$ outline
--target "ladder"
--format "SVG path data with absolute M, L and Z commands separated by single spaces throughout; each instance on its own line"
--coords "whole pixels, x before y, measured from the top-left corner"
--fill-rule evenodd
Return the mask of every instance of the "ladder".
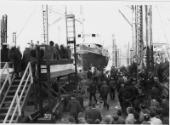
M 69 15 L 66 15 L 66 33 L 67 45 L 71 47 L 73 46 L 74 50 L 74 54 L 75 64 L 75 71 L 77 74 L 77 62 L 76 47 L 76 37 L 75 22 L 75 15 L 71 14 L 67 14 Z
M 0 95 L 1 95 L 4 89 L 7 88 L 6 92 L 5 93 L 1 102 L 0 103 L 0 123 L 17 123 L 21 115 L 22 109 L 27 99 L 29 91 L 30 91 L 31 86 L 33 82 L 32 71 L 31 67 L 31 63 L 29 62 L 21 79 L 15 79 L 11 82 L 5 82 L 6 80 L 4 81 L 3 86 L 4 86 L 8 83 L 10 84 L 7 87 L 2 87 L 0 93 L 1 91 Z M 8 79 L 10 79 L 9 78 L 5 78 Z M 6 76 L 8 77 L 8 75 Z

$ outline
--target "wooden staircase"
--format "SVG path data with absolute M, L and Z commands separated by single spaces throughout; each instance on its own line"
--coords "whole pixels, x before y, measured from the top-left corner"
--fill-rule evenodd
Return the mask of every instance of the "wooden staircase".
M 24 74 L 21 79 L 15 79 L 9 84 L 7 89 L 3 97 L 2 96 L 2 101 L 0 103 L 0 123 L 17 123 L 19 118 L 21 115 L 22 110 L 24 105 L 25 104 L 30 91 L 31 86 L 33 82 L 31 67 L 31 65 L 32 64 L 28 63 L 27 67 L 24 73 Z M 8 83 L 4 83 L 2 84 L 6 84 Z M 2 93 L 2 92 L 0 93 L 1 95 Z

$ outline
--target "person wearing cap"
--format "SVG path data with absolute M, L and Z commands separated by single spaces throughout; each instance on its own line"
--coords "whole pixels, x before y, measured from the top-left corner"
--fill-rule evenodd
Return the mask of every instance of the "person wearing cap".
M 99 124 L 102 120 L 102 118 L 100 110 L 96 108 L 94 104 L 93 103 L 92 107 L 91 107 L 85 111 L 85 118 L 88 124 L 96 124 L 97 120 Z
M 57 52 L 57 51 L 55 47 L 54 46 L 54 42 L 52 41 L 50 41 L 50 45 L 45 47 L 47 48 L 46 49 L 44 55 L 44 59 L 51 60 L 57 59 L 57 54 L 56 56 Z
M 150 125 L 150 115 L 148 114 L 144 114 L 144 118 L 143 121 L 140 122 L 142 122 L 141 125 Z
M 142 122 L 144 120 L 144 116 L 145 114 L 149 114 L 149 108 L 148 110 L 144 104 L 141 104 L 140 107 L 139 118 L 139 122 Z
M 110 96 L 113 101 L 115 97 L 116 84 L 116 81 L 113 79 L 112 78 L 109 82 L 110 92 Z
M 103 124 L 112 124 L 113 120 L 111 115 L 106 115 L 103 120 Z M 115 122 L 114 124 L 116 124 Z
M 72 116 L 75 120 L 77 124 L 78 122 L 78 114 L 83 111 L 82 110 L 80 103 L 73 94 L 71 97 L 71 99 L 68 103 L 67 108 L 70 114 L 70 116 Z
M 90 80 L 90 81 L 87 91 L 88 89 L 89 95 L 89 106 L 93 105 L 92 104 L 92 100 L 94 97 L 95 103 L 97 103 L 96 94 L 96 88 L 97 90 L 96 86 L 97 88 L 95 81 L 94 80 Z
M 23 53 L 22 62 L 22 68 L 24 71 L 27 65 L 30 60 L 31 56 L 31 52 L 33 48 L 31 44 L 29 43 L 28 43 Z
M 133 105 L 134 102 L 136 98 L 136 96 L 137 98 L 139 94 L 137 88 L 133 85 L 132 84 L 132 83 L 127 81 L 125 84 L 124 90 L 122 94 L 123 102 L 123 104 L 125 107 L 126 108 L 129 106 Z
M 8 54 L 8 56 L 10 60 L 10 61 L 14 63 L 14 70 L 16 77 L 19 77 L 19 73 L 21 72 L 21 61 L 22 55 L 19 49 L 18 50 L 15 46 L 11 48 Z
M 125 120 L 122 115 L 122 110 L 121 109 L 117 109 L 117 111 L 115 115 L 113 115 L 113 118 L 115 122 L 114 124 L 124 124 L 125 122 Z M 118 120 L 117 118 L 118 116 Z
M 87 72 L 87 78 L 90 79 L 92 78 L 92 73 L 89 67 L 89 70 Z
M 69 124 L 75 124 L 76 122 L 74 118 L 75 117 L 70 116 L 68 119 Z
M 125 87 L 124 83 L 121 83 L 120 86 L 119 90 L 118 95 L 119 102 L 123 113 L 127 112 L 126 111 L 125 104 L 124 106 L 123 94 L 125 89 L 124 85 Z
M 112 124 L 122 124 L 124 123 L 120 123 L 119 120 L 119 119 L 118 115 L 114 114 L 116 115 L 113 115 L 113 119 Z

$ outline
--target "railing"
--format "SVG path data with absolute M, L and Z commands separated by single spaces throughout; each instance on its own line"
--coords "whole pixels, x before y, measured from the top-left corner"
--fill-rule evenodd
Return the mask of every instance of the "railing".
M 10 106 L 7 113 L 5 118 L 3 122 L 4 123 L 8 123 L 6 122 L 12 123 L 12 120 L 13 122 L 15 116 L 17 115 L 18 117 L 21 116 L 21 112 L 23 105 L 22 103 L 21 105 L 21 101 L 24 96 L 23 95 L 26 90 L 27 92 L 26 88 L 28 85 L 28 81 L 30 81 L 30 86 L 33 82 L 33 78 L 32 74 L 31 63 L 29 62 L 24 73 L 20 82 L 17 89 L 11 104 L 10 105 Z M 23 86 L 23 87 L 20 86 L 24 85 Z M 18 110 L 18 115 L 17 113 Z
M 9 86 L 11 83 L 11 79 L 9 69 L 9 65 L 7 61 L 4 66 L 0 75 L 1 75 L 1 79 L 3 75 L 7 75 L 6 76 L 1 88 L 0 89 L 0 97 L 4 89 L 8 82 Z M 7 74 L 4 74 L 5 71 L 7 71 Z

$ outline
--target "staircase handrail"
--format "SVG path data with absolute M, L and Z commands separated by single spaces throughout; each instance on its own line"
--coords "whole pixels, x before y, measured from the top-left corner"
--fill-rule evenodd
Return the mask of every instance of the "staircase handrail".
M 3 68 L 2 72 L 6 71 L 5 70 L 8 66 L 8 62 L 2 62 L 6 64 L 4 65 Z
M 19 116 L 21 115 L 21 108 L 22 108 L 21 104 L 21 100 L 24 92 L 26 88 L 27 84 L 30 78 L 31 84 L 33 83 L 33 79 L 31 65 L 30 61 L 27 65 L 27 66 L 21 80 L 20 81 L 19 85 L 17 89 L 11 104 L 10 105 L 10 106 L 3 122 L 3 123 L 7 123 L 8 118 L 11 114 L 12 115 L 9 121 L 9 123 L 11 123 L 13 119 L 17 112 L 16 112 L 18 108 Z M 22 89 L 21 86 L 23 82 L 25 82 L 24 86 L 23 87 Z M 26 81 L 24 81 L 25 79 L 26 77 Z M 21 92 L 19 95 L 19 91 Z M 13 109 L 12 111 L 12 107 L 14 107 Z M 28 76 L 27 74 L 28 72 Z
M 1 76 L 5 70 L 6 69 L 8 73 L 6 77 L 5 76 L 5 81 L 3 83 L 2 87 L 0 89 L 0 95 L 1 95 L 3 90 L 7 83 L 8 80 L 10 86 L 11 82 L 11 80 L 10 75 L 8 62 L 6 62 L 2 70 Z

